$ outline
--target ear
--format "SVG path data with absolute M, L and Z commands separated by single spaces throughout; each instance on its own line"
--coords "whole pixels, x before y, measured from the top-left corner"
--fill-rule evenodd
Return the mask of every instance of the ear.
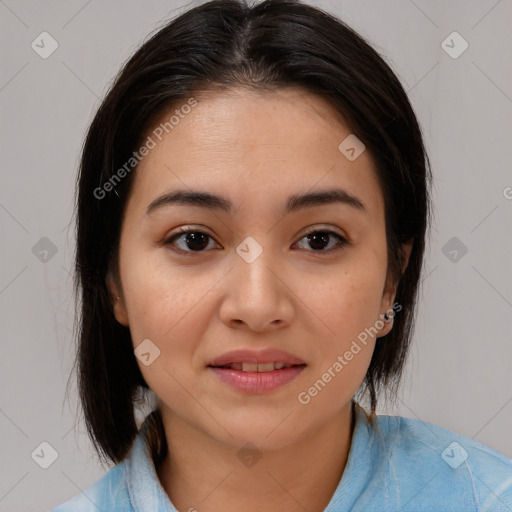
M 109 272 L 106 278 L 106 283 L 109 293 L 111 301 L 113 308 L 113 313 L 115 317 L 118 322 L 126 327 L 129 326 L 127 313 L 122 293 L 120 293 L 120 288 L 117 284 L 111 273 Z M 120 297 L 119 299 L 116 297 Z
M 413 245 L 413 241 L 411 240 L 406 243 L 401 244 L 402 249 L 404 252 L 404 257 L 402 263 L 402 274 L 404 273 L 407 267 L 412 249 Z
M 391 320 L 384 322 L 384 326 L 379 331 L 377 337 L 381 337 L 387 334 L 391 331 L 393 324 L 393 317 L 395 313 L 393 306 L 396 293 L 396 288 L 398 284 L 392 284 L 388 278 L 382 295 L 380 316 L 378 320 L 384 320 L 384 314 L 388 311 Z M 404 254 L 402 262 L 402 274 L 404 273 L 407 267 L 412 249 L 413 245 L 413 241 L 411 240 L 401 245 Z

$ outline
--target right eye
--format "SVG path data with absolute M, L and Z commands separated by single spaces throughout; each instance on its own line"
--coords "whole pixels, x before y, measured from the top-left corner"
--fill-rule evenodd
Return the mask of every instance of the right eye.
M 164 242 L 164 245 L 172 245 L 176 246 L 176 240 L 182 242 L 182 246 L 177 248 L 177 252 L 185 254 L 188 256 L 195 252 L 204 252 L 204 250 L 208 245 L 208 239 L 214 239 L 209 235 L 196 229 L 186 229 L 180 228 L 180 232 L 172 235 Z

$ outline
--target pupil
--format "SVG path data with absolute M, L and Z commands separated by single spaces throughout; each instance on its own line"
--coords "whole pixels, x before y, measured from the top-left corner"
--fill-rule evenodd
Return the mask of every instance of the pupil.
M 324 248 L 324 245 L 328 245 L 329 234 L 325 232 L 318 232 L 307 236 L 310 244 L 313 249 L 320 249 Z M 320 247 L 316 246 L 320 241 Z
M 199 250 L 204 249 L 207 245 L 207 239 L 208 235 L 201 233 L 190 233 L 186 235 L 186 242 L 190 249 L 195 250 Z M 199 244 L 195 246 L 194 244 Z

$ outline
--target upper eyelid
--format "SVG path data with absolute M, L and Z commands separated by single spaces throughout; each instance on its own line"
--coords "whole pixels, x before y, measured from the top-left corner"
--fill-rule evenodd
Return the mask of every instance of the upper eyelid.
M 340 233 L 336 232 L 336 228 L 330 226 L 324 225 L 311 225 L 313 226 L 308 226 L 301 231 L 301 237 L 305 236 L 313 232 L 322 231 L 330 232 L 348 240 L 348 236 L 344 233 Z M 185 234 L 191 232 L 201 232 L 207 235 L 214 239 L 216 235 L 211 235 L 207 232 L 208 228 L 201 226 L 185 225 L 178 228 L 179 230 L 165 237 L 168 241 L 171 238 L 181 234 Z
M 327 226 L 317 226 L 313 225 L 303 229 L 305 229 L 300 236 L 299 241 L 310 234 L 318 232 L 325 232 L 338 237 L 342 240 L 343 244 L 348 245 L 350 242 L 349 238 L 344 234 L 336 232 L 334 228 Z M 205 234 L 213 240 L 219 245 L 214 236 L 206 232 L 205 228 L 201 227 L 187 226 L 180 226 L 178 231 L 168 236 L 164 239 L 164 245 L 173 242 L 182 235 L 192 232 L 200 232 Z M 198 251 L 202 253 L 206 251 Z

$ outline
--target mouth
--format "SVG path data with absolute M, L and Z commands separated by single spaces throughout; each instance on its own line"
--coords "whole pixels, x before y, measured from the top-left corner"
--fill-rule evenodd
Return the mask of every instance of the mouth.
M 295 356 L 280 350 L 270 348 L 259 352 L 247 350 L 236 350 L 225 354 L 210 362 L 207 367 L 222 383 L 239 392 L 246 394 L 261 394 L 270 392 L 294 380 L 307 366 L 306 362 Z
M 306 364 L 289 364 L 281 362 L 271 362 L 267 363 L 231 363 L 226 365 L 218 366 L 208 365 L 209 367 L 214 368 L 223 369 L 227 369 L 246 372 L 255 372 L 262 373 L 271 372 L 298 366 L 306 366 Z
M 220 367 L 208 366 L 207 369 L 218 378 L 220 382 L 228 386 L 239 393 L 256 395 L 260 394 L 269 393 L 295 380 L 306 367 L 306 364 L 299 364 L 284 366 L 278 364 L 281 368 L 277 369 L 274 363 L 261 364 L 255 364 L 251 363 L 246 365 L 242 364 L 231 364 Z
M 307 363 L 296 356 L 281 350 L 273 348 L 268 348 L 258 351 L 243 349 L 233 350 L 222 355 L 209 362 L 208 366 L 220 368 L 227 367 L 241 371 L 253 372 L 257 371 L 262 372 L 272 371 L 296 365 L 303 365 Z

